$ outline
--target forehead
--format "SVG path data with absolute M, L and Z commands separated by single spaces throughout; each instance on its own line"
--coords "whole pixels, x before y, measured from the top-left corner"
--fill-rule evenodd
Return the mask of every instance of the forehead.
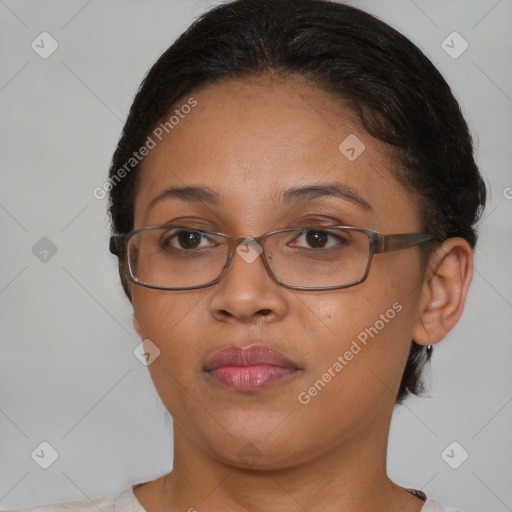
M 181 100 L 166 118 L 174 114 L 172 126 L 168 124 L 159 138 L 151 134 L 156 143 L 146 158 L 141 173 L 136 200 L 135 218 L 137 225 L 146 222 L 148 205 L 168 186 L 203 185 L 217 191 L 220 198 L 219 208 L 243 208 L 254 216 L 256 212 L 274 204 L 284 189 L 329 182 L 341 182 L 349 189 L 355 191 L 382 216 L 392 203 L 398 215 L 415 216 L 412 198 L 392 176 L 393 163 L 386 145 L 370 136 L 360 125 L 352 112 L 337 99 L 313 86 L 301 82 L 280 80 L 231 81 L 212 84 Z M 192 109 L 180 107 L 190 102 L 191 96 L 196 104 Z

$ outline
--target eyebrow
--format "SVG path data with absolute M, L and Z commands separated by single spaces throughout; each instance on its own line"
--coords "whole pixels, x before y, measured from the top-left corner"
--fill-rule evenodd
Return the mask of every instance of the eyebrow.
M 168 198 L 175 198 L 190 202 L 203 202 L 203 203 L 216 206 L 216 205 L 220 204 L 221 200 L 220 195 L 212 189 L 208 187 L 196 186 L 185 186 L 181 187 L 175 186 L 170 186 L 164 190 L 154 198 L 151 201 L 148 207 L 148 210 L 152 208 L 156 203 Z
M 304 202 L 313 200 L 320 197 L 336 197 L 360 206 L 368 210 L 372 210 L 370 204 L 362 198 L 352 189 L 346 185 L 338 182 L 324 183 L 317 185 L 313 185 L 291 188 L 281 192 L 279 195 L 280 200 L 285 203 L 296 202 Z
M 282 191 L 278 195 L 278 201 L 281 203 L 288 203 L 307 202 L 322 197 L 336 197 L 357 205 L 369 210 L 373 210 L 370 204 L 358 195 L 350 187 L 338 182 L 333 182 L 305 186 L 295 187 Z M 218 206 L 222 202 L 220 194 L 208 187 L 202 186 L 170 186 L 164 190 L 149 202 L 148 210 L 152 208 L 155 204 L 165 199 L 174 198 L 190 202 L 200 202 L 214 206 Z

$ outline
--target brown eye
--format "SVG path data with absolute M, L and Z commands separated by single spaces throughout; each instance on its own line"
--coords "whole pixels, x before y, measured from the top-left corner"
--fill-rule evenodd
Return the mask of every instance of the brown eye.
M 331 248 L 335 246 L 341 246 L 348 243 L 348 240 L 341 236 L 325 230 L 309 230 L 302 233 L 295 241 L 296 244 L 298 240 L 302 240 L 300 247 L 304 247 L 314 249 L 322 249 Z
M 322 231 L 308 231 L 305 238 L 308 244 L 316 248 L 323 248 L 328 241 L 329 236 L 326 232 Z
M 162 238 L 161 245 L 164 248 L 168 247 L 176 249 L 194 249 L 198 248 L 202 238 L 206 238 L 204 234 L 200 232 L 196 231 L 192 231 L 180 230 L 181 231 L 171 233 L 167 232 Z

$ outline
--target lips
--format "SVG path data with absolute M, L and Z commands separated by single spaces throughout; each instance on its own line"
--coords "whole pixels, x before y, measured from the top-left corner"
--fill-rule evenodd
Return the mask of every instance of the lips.
M 235 390 L 248 392 L 262 389 L 288 378 L 300 370 L 298 365 L 278 352 L 266 346 L 260 345 L 253 345 L 246 347 L 229 346 L 216 352 L 206 361 L 204 370 L 211 379 L 216 383 Z

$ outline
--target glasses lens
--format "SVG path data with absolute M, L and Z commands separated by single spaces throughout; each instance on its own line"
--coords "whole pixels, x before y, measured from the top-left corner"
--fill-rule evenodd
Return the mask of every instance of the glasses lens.
M 268 236 L 265 243 L 269 264 L 276 277 L 283 283 L 288 285 L 310 288 L 341 286 L 357 282 L 364 276 L 369 261 L 370 242 L 366 233 L 355 229 L 330 228 L 330 229 L 305 228 L 301 230 L 294 230 L 278 232 Z M 138 281 L 150 285 L 168 288 L 184 288 L 204 285 L 218 278 L 226 263 L 229 252 L 227 240 L 221 236 L 197 230 L 170 226 L 165 228 L 153 228 L 141 230 L 130 237 L 127 249 L 130 272 Z
M 356 282 L 364 276 L 368 264 L 370 244 L 369 238 L 365 232 L 349 229 L 333 228 L 335 229 L 313 229 L 279 232 L 269 236 L 266 242 L 266 249 L 270 266 L 275 275 L 285 284 L 304 287 L 328 287 L 345 285 Z
M 141 282 L 154 286 L 174 288 L 198 286 L 209 282 L 217 278 L 221 272 L 226 262 L 229 250 L 226 240 L 222 237 L 200 231 L 178 227 L 155 228 L 143 230 L 133 235 L 129 240 L 127 249 L 129 266 L 132 276 Z

